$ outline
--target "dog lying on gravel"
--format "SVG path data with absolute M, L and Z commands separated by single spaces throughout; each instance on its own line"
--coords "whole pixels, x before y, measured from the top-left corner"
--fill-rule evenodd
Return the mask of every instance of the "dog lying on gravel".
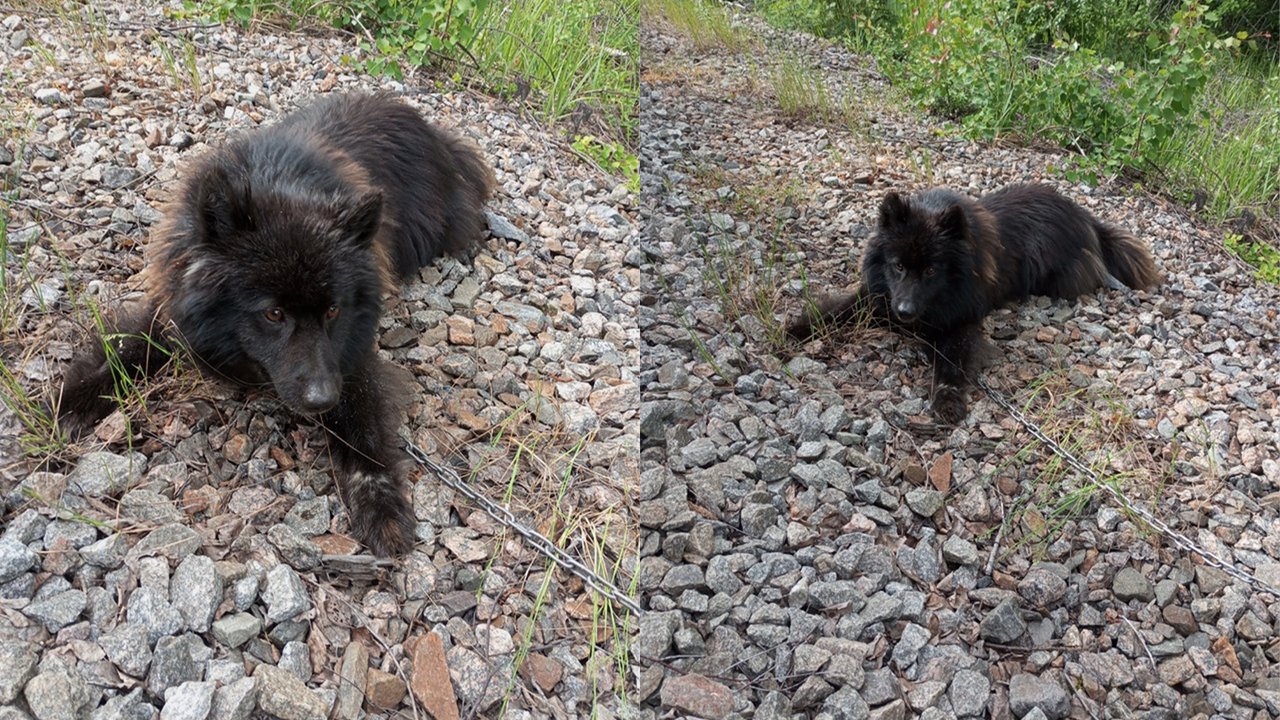
M 145 303 L 114 318 L 103 337 L 86 344 L 73 360 L 54 405 L 60 425 L 75 434 L 91 428 L 116 407 L 118 373 L 140 378 L 164 363 L 172 347 L 185 346 L 205 371 L 250 386 L 271 385 L 285 405 L 304 415 L 318 418 L 332 435 L 340 493 L 348 508 L 354 536 L 380 556 L 399 554 L 411 548 L 415 521 L 406 493 L 407 457 L 397 442 L 397 400 L 406 392 L 393 386 L 391 369 L 378 359 L 374 345 L 384 292 L 442 254 L 466 250 L 480 239 L 484 226 L 483 205 L 491 193 L 494 175 L 475 148 L 426 122 L 414 109 L 386 95 L 350 94 L 324 98 L 270 126 L 232 140 L 192 164 L 149 245 Z
M 826 298 L 811 312 L 791 320 L 786 332 L 798 342 L 810 338 L 818 328 L 863 318 L 874 324 L 887 325 L 921 338 L 930 349 L 934 363 L 933 412 L 943 423 L 956 424 L 967 415 L 965 388 L 983 342 L 982 321 L 994 308 L 1038 294 L 1071 300 L 1100 287 L 1150 289 L 1161 280 L 1147 247 L 1128 232 L 1103 222 L 1048 186 L 1029 184 L 1011 186 L 976 200 L 945 189 L 932 189 L 909 198 L 892 191 L 881 202 L 877 229 L 863 255 L 861 285 L 855 292 Z

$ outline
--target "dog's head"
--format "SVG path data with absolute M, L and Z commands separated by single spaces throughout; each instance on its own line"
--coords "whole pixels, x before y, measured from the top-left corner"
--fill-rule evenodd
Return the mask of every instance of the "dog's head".
M 965 207 L 960 203 L 920 202 L 891 191 L 881 203 L 876 234 L 864 259 L 863 276 L 873 291 L 888 297 L 891 310 L 900 320 L 925 322 L 946 303 L 955 301 L 958 279 L 967 282 L 960 274 L 971 261 L 971 241 Z
M 206 164 L 190 186 L 181 211 L 185 212 L 185 265 L 175 270 L 183 274 L 170 301 L 174 303 L 173 317 L 195 354 L 215 367 L 256 365 L 257 374 L 268 377 L 282 401 L 299 413 L 316 414 L 332 409 L 339 400 L 344 378 L 372 348 L 386 269 L 375 243 L 383 212 L 381 194 L 336 182 L 332 188 L 290 186 L 287 182 L 252 181 L 244 163 L 232 159 Z

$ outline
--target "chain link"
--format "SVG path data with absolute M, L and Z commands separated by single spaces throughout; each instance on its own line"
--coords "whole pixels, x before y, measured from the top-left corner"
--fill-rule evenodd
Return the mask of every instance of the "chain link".
M 542 534 L 522 523 L 506 508 L 490 500 L 468 484 L 451 468 L 433 461 L 426 453 L 412 442 L 407 442 L 407 450 L 414 459 L 434 472 L 445 485 L 464 495 L 497 521 L 517 533 L 534 549 L 557 565 L 583 580 L 592 589 L 637 615 L 643 614 L 642 608 L 632 597 L 579 561 L 564 552 Z
M 1071 467 L 1080 472 L 1091 485 L 1104 491 L 1126 510 L 1136 515 L 1176 546 L 1200 556 L 1205 562 L 1258 589 L 1280 598 L 1280 590 L 1239 569 L 1232 563 L 1197 545 L 1192 540 L 1171 527 L 1148 511 L 1136 505 L 1110 485 L 1103 482 L 1099 474 L 1090 468 L 1045 433 L 1040 427 L 1030 420 L 1001 393 L 990 386 L 980 376 L 974 380 L 985 393 L 1036 438 Z

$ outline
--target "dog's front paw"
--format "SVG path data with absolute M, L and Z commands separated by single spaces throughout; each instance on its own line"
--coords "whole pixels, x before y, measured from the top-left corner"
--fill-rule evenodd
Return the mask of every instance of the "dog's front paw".
M 416 522 L 411 506 L 403 491 L 404 485 L 391 474 L 384 471 L 353 470 L 346 475 L 343 491 L 349 513 L 352 532 L 355 538 L 375 554 L 381 557 L 402 556 L 413 548 Z
M 815 334 L 812 319 L 802 314 L 789 319 L 785 327 L 785 331 L 788 338 L 794 342 L 803 342 L 809 340 Z
M 967 408 L 964 390 L 958 386 L 946 384 L 938 385 L 933 395 L 932 402 L 934 415 L 945 425 L 955 425 L 963 421 L 967 414 Z

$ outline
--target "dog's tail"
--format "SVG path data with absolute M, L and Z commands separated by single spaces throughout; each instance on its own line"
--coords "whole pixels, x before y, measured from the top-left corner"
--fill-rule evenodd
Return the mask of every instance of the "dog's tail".
M 791 340 L 803 342 L 820 333 L 825 329 L 850 322 L 861 315 L 866 306 L 864 294 L 859 291 L 826 296 L 814 304 L 807 303 L 803 313 L 789 322 L 786 331 Z
M 1094 219 L 1094 228 L 1099 240 L 1104 263 L 1108 272 L 1127 287 L 1135 289 L 1149 289 L 1160 283 L 1163 278 L 1146 246 L 1132 234 L 1124 230 Z

